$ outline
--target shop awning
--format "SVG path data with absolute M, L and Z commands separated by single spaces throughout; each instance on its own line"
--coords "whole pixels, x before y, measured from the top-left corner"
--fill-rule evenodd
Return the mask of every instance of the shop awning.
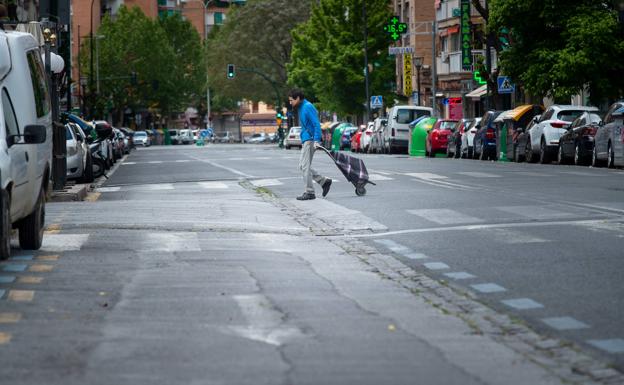
M 481 98 L 481 96 L 485 95 L 487 91 L 487 85 L 484 85 L 474 90 L 467 94 L 466 95 L 467 98 L 476 99 L 478 99 L 477 100 Z

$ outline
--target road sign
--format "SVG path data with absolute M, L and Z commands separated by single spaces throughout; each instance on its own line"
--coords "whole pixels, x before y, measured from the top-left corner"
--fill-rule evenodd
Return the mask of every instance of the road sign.
M 515 86 L 511 81 L 509 77 L 505 76 L 500 76 L 497 78 L 498 88 L 498 93 L 501 94 L 510 94 L 514 92 L 515 90 Z
M 388 51 L 389 55 L 393 55 L 410 54 L 414 53 L 414 48 L 412 47 L 389 47 Z
M 403 93 L 405 96 L 409 96 L 413 93 L 412 80 L 412 54 L 404 54 L 403 57 L 404 70 L 403 89 Z
M 375 96 L 371 96 L 371 108 L 381 108 L 383 105 L 383 100 L 381 95 L 377 95 Z

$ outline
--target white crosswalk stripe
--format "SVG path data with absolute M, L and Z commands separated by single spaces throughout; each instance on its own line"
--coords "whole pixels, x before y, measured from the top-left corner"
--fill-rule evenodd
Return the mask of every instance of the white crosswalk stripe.
M 251 181 L 252 184 L 257 187 L 262 187 L 275 186 L 282 185 L 284 184 L 280 181 L 276 179 L 259 179 L 261 180 L 257 180 Z
M 447 179 L 447 177 L 442 175 L 430 173 L 406 173 L 403 175 L 414 177 L 420 179 L 430 180 L 433 179 Z
M 546 207 L 537 205 L 528 205 L 524 206 L 514 206 L 494 207 L 494 209 L 521 216 L 527 218 L 538 220 L 549 219 L 572 217 L 574 214 L 566 212 L 550 209 Z
M 449 225 L 471 223 L 480 223 L 484 221 L 478 218 L 463 214 L 457 211 L 449 209 L 418 209 L 414 210 L 407 210 L 408 213 L 418 216 L 432 222 L 440 224 Z
M 501 175 L 479 172 L 457 172 L 457 174 L 473 177 L 478 178 L 499 178 L 502 176 Z
M 198 182 L 199 186 L 205 189 L 227 189 L 228 187 L 226 183 L 220 182 L 210 181 L 212 182 Z
M 378 181 L 382 181 L 393 180 L 393 178 L 378 174 L 369 174 L 369 180 L 374 181 L 372 182 Z

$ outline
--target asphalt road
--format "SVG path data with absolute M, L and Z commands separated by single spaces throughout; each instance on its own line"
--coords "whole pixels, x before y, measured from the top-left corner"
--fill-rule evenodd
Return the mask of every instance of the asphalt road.
M 293 198 L 303 192 L 297 150 L 281 150 L 272 145 L 223 145 L 140 148 L 127 157 L 85 202 L 47 204 L 47 229 L 42 250 L 33 253 L 13 248 L 13 257 L 0 265 L 0 383 L 27 384 L 306 384 L 405 384 L 415 382 L 430 384 L 560 384 L 559 372 L 573 377 L 571 383 L 593 383 L 586 377 L 576 377 L 569 364 L 555 369 L 547 363 L 550 337 L 571 342 L 601 362 L 624 369 L 624 287 L 621 273 L 624 269 L 624 171 L 567 166 L 503 163 L 448 159 L 418 159 L 395 155 L 362 155 L 372 180 L 364 197 L 358 197 L 327 155 L 317 151 L 313 167 L 335 181 L 327 198 L 311 201 L 299 202 Z M 503 344 L 489 332 L 475 333 L 475 326 L 442 312 L 350 254 L 344 243 L 362 244 L 360 252 L 380 251 L 384 266 L 398 260 L 408 267 L 523 323 L 538 332 L 546 357 Z M 596 375 L 618 380 L 608 369 L 597 368 Z
M 413 268 L 468 292 L 491 307 L 519 318 L 541 332 L 574 342 L 624 369 L 624 286 L 621 279 L 624 266 L 624 171 L 571 166 L 504 163 L 442 158 L 420 159 L 397 155 L 361 155 L 376 186 L 368 185 L 366 197 L 356 197 L 354 190 L 325 154 L 317 151 L 314 162 L 316 170 L 336 181 L 326 199 L 335 204 L 359 212 L 388 229 L 347 235 L 365 240 L 371 245 L 388 252 Z M 298 150 L 280 150 L 268 145 L 215 145 L 203 151 L 179 148 L 167 153 L 155 148 L 139 152 L 115 173 L 115 184 L 134 183 L 137 169 L 141 170 L 138 180 L 145 183 L 246 178 L 284 198 L 295 197 L 304 190 L 298 173 Z M 320 204 L 318 199 L 307 204 L 313 207 Z

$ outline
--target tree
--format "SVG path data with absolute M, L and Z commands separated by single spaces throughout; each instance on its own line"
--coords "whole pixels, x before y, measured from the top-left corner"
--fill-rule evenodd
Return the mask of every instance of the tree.
M 290 32 L 298 24 L 308 19 L 311 0 L 298 1 L 284 0 L 249 0 L 245 6 L 232 9 L 225 24 L 215 32 L 210 34 L 207 44 L 207 49 L 210 85 L 220 101 L 247 99 L 249 100 L 271 102 L 277 99 L 281 102 L 285 100 L 287 76 L 286 65 L 290 58 L 292 41 Z M 226 64 L 234 64 L 237 69 L 235 79 L 226 79 Z M 256 73 L 240 70 L 244 68 L 253 69 L 263 74 L 264 77 Z
M 624 43 L 622 27 L 618 24 L 614 1 L 576 0 L 528 0 L 520 2 L 513 0 L 490 0 L 490 11 L 489 30 L 497 31 L 504 27 L 509 29 L 512 42 L 509 48 L 501 53 L 500 64 L 502 71 L 519 83 L 530 93 L 539 97 L 547 95 L 563 102 L 587 87 L 591 95 L 590 99 L 593 104 L 598 104 L 606 99 L 615 99 L 622 95 L 624 88 L 624 79 L 620 76 L 624 71 Z
M 321 108 L 345 114 L 356 114 L 364 112 L 366 103 L 364 65 L 363 0 L 320 0 L 319 4 L 314 6 L 309 20 L 295 29 L 291 61 L 288 66 L 290 83 L 304 89 L 306 93 L 318 99 Z M 388 56 L 388 38 L 383 30 L 383 25 L 392 17 L 386 0 L 367 0 L 368 57 L 373 70 L 370 74 L 370 89 L 377 95 L 383 95 L 387 100 L 392 99 L 390 84 L 394 81 L 395 73 L 394 60 Z

